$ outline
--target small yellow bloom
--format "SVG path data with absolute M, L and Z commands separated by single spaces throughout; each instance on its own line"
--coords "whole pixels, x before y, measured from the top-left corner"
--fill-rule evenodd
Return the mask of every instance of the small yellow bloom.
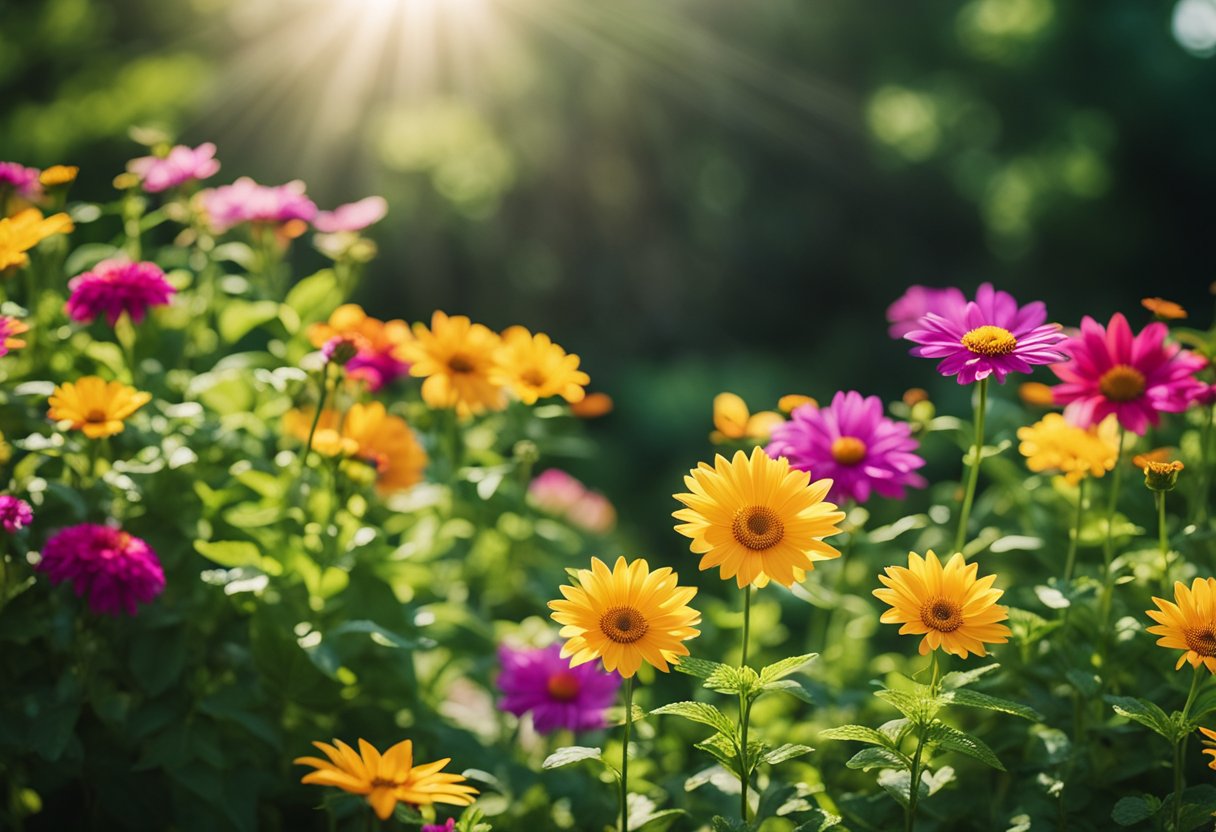
M 588 393 L 581 401 L 571 403 L 571 411 L 574 416 L 583 419 L 590 419 L 602 417 L 612 412 L 614 405 L 613 399 L 608 394 L 601 392 Z
M 312 766 L 315 770 L 302 777 L 301 783 L 335 787 L 352 794 L 363 795 L 379 819 L 388 820 L 398 802 L 419 806 L 441 803 L 462 806 L 472 803 L 477 790 L 467 784 L 464 776 L 440 771 L 452 760 L 448 758 L 421 765 L 414 765 L 412 740 L 404 740 L 392 746 L 382 755 L 367 740 L 359 739 L 359 753 L 341 740 L 334 740 L 334 746 L 320 741 L 312 743 L 328 758 L 302 757 L 294 759 L 294 764 Z
M 734 393 L 724 392 L 714 397 L 713 404 L 713 422 L 716 430 L 710 435 L 711 441 L 716 444 L 746 439 L 764 442 L 770 438 L 773 428 L 785 420 L 780 413 L 765 411 L 751 414 L 744 400 Z
M 429 458 L 404 419 L 388 412 L 381 402 L 356 403 L 343 415 L 329 408 L 321 413 L 313 439 L 313 450 L 325 456 L 347 456 L 362 460 L 375 468 L 377 489 L 383 493 L 405 490 L 422 481 Z M 284 415 L 284 430 L 303 442 L 307 441 L 315 410 L 295 409 Z
M 793 410 L 804 405 L 810 405 L 813 407 L 818 407 L 818 403 L 816 399 L 810 396 L 798 394 L 788 394 L 781 397 L 778 401 L 778 407 L 781 412 L 787 414 L 792 413 Z
M 125 420 L 138 409 L 151 400 L 151 394 L 137 390 L 117 381 L 107 382 L 96 376 L 85 376 L 74 382 L 67 382 L 56 387 L 50 399 L 49 417 L 54 420 L 68 422 L 71 429 L 80 430 L 88 437 L 94 439 L 115 435 L 123 431 Z
M 1216 770 L 1216 731 L 1200 726 L 1199 730 L 1204 738 L 1200 740 L 1205 747 L 1201 753 L 1213 757 L 1209 762 L 1209 769 Z
M 1026 457 L 1028 469 L 1037 472 L 1058 471 L 1074 486 L 1086 475 L 1100 477 L 1115 467 L 1119 453 L 1119 435 L 1117 419 L 1114 415 L 1109 416 L 1098 425 L 1085 429 L 1072 425 L 1060 413 L 1048 413 L 1039 422 L 1018 429 L 1019 452 Z
M 507 406 L 503 386 L 496 380 L 499 374 L 498 357 L 501 341 L 498 334 L 464 316 L 449 316 L 438 310 L 433 313 L 430 329 L 423 323 L 414 324 L 415 340 L 407 344 L 406 353 L 411 362 L 410 375 L 425 378 L 421 389 L 422 397 L 428 406 L 435 409 L 455 408 L 461 417 L 490 410 L 502 410 Z
M 601 658 L 606 670 L 619 672 L 624 678 L 632 678 L 644 661 L 664 672 L 690 652 L 684 642 L 699 635 L 700 613 L 686 604 L 696 595 L 696 587 L 678 587 L 678 575 L 666 566 L 651 572 L 644 558 L 628 562 L 620 556 L 611 571 L 599 558 L 592 558 L 591 569 L 577 571 L 578 586 L 560 586 L 564 600 L 551 601 L 552 619 L 563 627 L 558 635 L 567 639 L 560 654 L 563 658 L 572 657 L 571 667 Z
M 995 603 L 1004 591 L 992 588 L 996 575 L 990 575 L 977 579 L 977 563 L 966 564 L 961 554 L 955 554 L 944 567 L 931 549 L 923 559 L 915 553 L 909 553 L 908 567 L 890 566 L 878 577 L 884 588 L 873 590 L 873 595 L 892 607 L 880 616 L 882 623 L 901 623 L 900 634 L 924 634 L 918 649 L 921 655 L 939 648 L 965 659 L 971 653 L 981 657 L 987 655 L 985 644 L 1006 643 L 1011 632 L 1002 622 L 1008 618 L 1006 607 Z
M 1176 486 L 1178 476 L 1185 466 L 1181 461 L 1174 460 L 1170 461 L 1147 461 L 1143 467 L 1146 487 L 1153 491 L 1172 491 Z
M 1050 386 L 1037 382 L 1027 382 L 1020 384 L 1018 390 L 1019 396 L 1024 403 L 1030 406 L 1048 408 L 1055 406 L 1054 395 Z
M 1187 318 L 1187 312 L 1182 306 L 1175 302 L 1158 297 L 1143 298 L 1141 302 L 1144 308 L 1153 313 L 1157 318 L 1165 320 L 1179 320 Z
M 76 180 L 79 170 L 78 166 L 60 165 L 54 165 L 42 171 L 39 178 L 40 184 L 45 187 L 55 187 L 70 184 Z
M 588 374 L 578 369 L 580 362 L 579 355 L 568 354 L 544 333 L 533 334 L 523 326 L 512 326 L 502 333 L 502 346 L 498 355 L 498 366 L 495 377 L 498 382 L 511 388 L 520 401 L 527 405 L 533 405 L 540 399 L 559 395 L 572 404 L 585 398 L 584 388 L 590 381 Z
M 29 208 L 19 212 L 13 217 L 0 219 L 0 272 L 10 268 L 19 268 L 28 264 L 28 252 L 45 239 L 56 234 L 67 233 L 73 231 L 73 224 L 66 213 L 60 213 L 44 218 L 36 208 Z
M 929 401 L 930 398 L 928 393 L 924 388 L 914 387 L 906 390 L 902 397 L 902 402 L 910 408 L 922 402 Z
M 1185 650 L 1175 666 L 1179 670 L 1185 662 L 1196 668 L 1202 663 L 1211 673 L 1216 673 L 1216 578 L 1195 578 L 1190 588 L 1181 582 L 1174 582 L 1175 598 L 1173 602 L 1156 597 L 1152 599 L 1159 609 L 1145 611 L 1157 624 L 1146 629 L 1148 633 L 1159 636 L 1157 644 L 1162 647 Z

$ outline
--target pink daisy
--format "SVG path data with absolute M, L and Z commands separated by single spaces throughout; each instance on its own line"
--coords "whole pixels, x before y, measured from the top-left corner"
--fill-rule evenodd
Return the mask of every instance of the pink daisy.
M 382 196 L 371 196 L 355 202 L 342 205 L 331 212 L 324 211 L 318 212 L 312 224 L 316 230 L 323 233 L 352 232 L 360 231 L 380 221 L 387 214 L 387 202 Z
M 165 157 L 153 156 L 141 157 L 130 161 L 127 166 L 129 171 L 140 178 L 143 190 L 149 193 L 158 193 L 191 181 L 203 180 L 212 177 L 220 168 L 220 164 L 214 157 L 216 146 L 212 143 L 205 143 L 195 148 L 179 145 L 172 148 Z
M 6 186 L 18 195 L 28 199 L 35 199 L 41 195 L 41 187 L 39 181 L 40 171 L 35 168 L 28 167 L 12 162 L 0 162 L 0 194 L 4 191 Z
M 233 184 L 203 191 L 199 195 L 200 203 L 215 231 L 222 233 L 237 225 L 247 222 L 280 224 L 293 220 L 312 221 L 317 213 L 316 205 L 305 195 L 305 184 L 298 179 L 280 186 L 263 186 L 248 177 L 240 177 Z
M 155 553 L 143 540 L 113 527 L 91 524 L 83 524 L 63 529 L 47 541 L 36 569 L 46 573 L 53 584 L 71 582 L 78 597 L 87 595 L 90 609 L 95 613 L 117 615 L 122 612 L 135 616 L 138 603 L 149 603 L 164 590 L 165 582 L 162 567 Z
M 926 464 L 916 453 L 919 443 L 912 438 L 910 425 L 884 417 L 882 401 L 876 396 L 863 397 L 856 391 L 836 392 L 829 407 L 800 406 L 793 411 L 790 420 L 775 427 L 765 453 L 774 458 L 786 457 L 794 469 L 813 472 L 816 479 L 830 478 L 834 483 L 826 499 L 838 505 L 848 498 L 860 503 L 867 502 L 873 491 L 885 498 L 903 499 L 906 487 L 923 488 L 928 483 L 915 471 Z
M 9 533 L 13 533 L 29 525 L 34 519 L 32 509 L 27 502 L 11 495 L 0 495 L 0 525 Z
M 1180 413 L 1205 395 L 1208 386 L 1194 377 L 1207 363 L 1204 358 L 1165 341 L 1168 327 L 1160 322 L 1149 323 L 1138 335 L 1133 335 L 1126 318 L 1117 312 L 1105 328 L 1090 316 L 1083 318 L 1079 332 L 1063 344 L 1070 360 L 1051 368 L 1063 383 L 1052 388 L 1054 401 L 1065 406 L 1064 412 L 1069 421 L 1081 427 L 1091 427 L 1113 413 L 1125 429 L 1142 436 L 1148 425 L 1158 425 L 1161 412 Z
M 919 345 L 910 351 L 915 356 L 942 359 L 937 368 L 943 376 L 956 376 L 959 384 L 970 384 L 994 376 L 1001 384 L 1010 372 L 1030 373 L 1033 365 L 1050 364 L 1067 358 L 1057 347 L 1066 337 L 1057 324 L 1045 324 L 1046 311 L 1044 303 L 1036 302 L 1020 307 L 1012 296 L 985 283 L 978 288 L 976 300 L 946 315 L 930 312 L 920 319 L 915 329 L 903 337 Z
M 74 278 L 69 282 L 70 296 L 66 305 L 66 311 L 73 321 L 91 322 L 104 313 L 108 323 L 113 326 L 125 311 L 134 323 L 143 322 L 149 307 L 168 305 L 176 290 L 168 283 L 162 270 L 151 262 L 132 262 L 122 259 L 110 259 L 98 263 L 93 269 Z
M 961 290 L 955 287 L 936 288 L 919 285 L 913 285 L 898 299 L 890 305 L 886 311 L 886 317 L 890 324 L 889 333 L 891 338 L 901 339 L 909 332 L 919 328 L 918 323 L 923 316 L 930 312 L 949 318 L 961 312 L 967 304 L 965 296 Z
M 499 654 L 502 669 L 496 683 L 504 695 L 499 705 L 500 709 L 519 716 L 531 712 L 535 729 L 542 734 L 558 730 L 585 731 L 605 727 L 604 711 L 613 704 L 621 682 L 619 674 L 602 671 L 597 663 L 587 663 L 571 668 L 570 660 L 561 657 L 561 645 L 556 644 L 538 649 L 514 649 L 501 646 Z

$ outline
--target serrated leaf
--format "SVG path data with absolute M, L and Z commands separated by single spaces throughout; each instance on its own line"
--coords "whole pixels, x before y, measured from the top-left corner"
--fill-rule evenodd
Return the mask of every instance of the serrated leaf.
M 759 678 L 755 670 L 749 667 L 735 667 L 724 665 L 720 665 L 704 680 L 703 687 L 720 693 L 747 696 L 751 696 L 758 685 Z
M 907 807 L 909 803 L 911 776 L 909 771 L 903 771 L 887 769 L 880 772 L 877 778 L 878 785 L 886 791 L 903 807 Z M 922 785 L 921 797 L 926 796 L 928 789 Z
M 761 670 L 759 680 L 761 685 L 765 686 L 789 675 L 814 660 L 819 655 L 816 653 L 810 653 L 783 659 L 767 666 Z
M 808 704 L 817 704 L 814 695 L 801 681 L 796 679 L 787 678 L 772 682 L 764 686 L 764 692 L 778 692 L 790 695 Z
M 884 747 L 867 747 L 858 752 L 846 763 L 847 767 L 866 771 L 877 768 L 908 770 L 910 767 L 909 761 L 903 755 Z
M 1152 817 L 1160 807 L 1160 803 L 1154 798 L 1147 798 L 1147 796 L 1126 796 L 1117 801 L 1111 812 L 1111 819 L 1121 826 L 1133 826 L 1141 823 Z
M 909 719 L 918 724 L 925 724 L 935 715 L 938 708 L 936 699 L 928 695 L 928 687 L 919 685 L 914 693 L 905 690 L 881 689 L 874 692 L 875 696 L 889 703 Z
M 706 752 L 718 760 L 721 766 L 737 778 L 741 778 L 738 750 L 732 739 L 718 733 L 694 745 L 695 748 Z
M 808 746 L 797 744 L 786 743 L 763 754 L 760 758 L 761 761 L 770 765 L 776 765 L 803 755 L 811 753 L 814 749 Z
M 730 667 L 724 664 L 693 657 L 681 657 L 678 663 L 672 665 L 673 670 L 702 679 L 708 679 L 717 669 Z
M 750 832 L 755 828 L 750 824 L 745 822 L 737 818 L 729 818 L 721 816 L 714 816 L 711 823 L 713 832 Z
M 956 671 L 945 674 L 940 680 L 941 690 L 954 690 L 968 686 L 989 673 L 993 672 L 1000 667 L 1000 663 L 993 663 L 964 671 Z
M 559 768 L 586 760 L 593 760 L 602 763 L 602 749 L 595 747 L 569 746 L 560 748 L 547 757 L 542 764 L 542 768 L 546 770 Z
M 867 726 L 848 724 L 819 732 L 820 736 L 827 739 L 857 741 L 883 747 L 894 747 L 890 738 L 879 731 Z
M 835 815 L 818 808 L 814 808 L 808 812 L 809 818 L 794 828 L 794 832 L 823 832 L 839 825 L 843 821 L 842 817 Z
M 940 748 L 961 753 L 974 758 L 996 769 L 1004 771 L 1004 767 L 989 746 L 977 737 L 940 722 L 936 722 L 928 728 L 927 741 Z
M 953 704 L 1010 714 L 1032 721 L 1040 721 L 1044 718 L 1035 710 L 1025 705 L 971 690 L 962 689 L 944 692 L 938 699 L 943 704 Z
M 691 701 L 683 701 L 668 704 L 650 711 L 650 715 L 675 715 L 691 721 L 707 725 L 719 732 L 729 737 L 734 737 L 735 727 L 731 720 L 715 707 L 707 703 Z
M 1107 695 L 1105 698 L 1117 714 L 1143 725 L 1172 743 L 1175 739 L 1176 726 L 1167 714 L 1158 706 L 1150 701 L 1133 698 Z

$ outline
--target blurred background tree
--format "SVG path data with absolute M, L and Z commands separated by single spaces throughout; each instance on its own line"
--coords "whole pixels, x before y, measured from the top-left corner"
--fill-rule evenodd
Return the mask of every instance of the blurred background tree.
M 1139 297 L 1160 294 L 1181 302 L 1206 326 L 1213 278 L 1212 185 L 1216 171 L 1216 1 L 1071 3 L 1066 0 L 936 0 L 900 4 L 709 0 L 586 2 L 573 0 L 5 0 L 0 3 L 0 126 L 5 158 L 34 165 L 79 164 L 79 193 L 103 199 L 111 177 L 141 149 L 127 137 L 131 125 L 160 127 L 188 143 L 217 141 L 224 182 L 246 173 L 269 185 L 301 177 L 323 209 L 375 192 L 389 198 L 390 218 L 375 231 L 381 250 L 358 297 L 373 315 L 419 320 L 438 307 L 500 328 L 516 322 L 547 332 L 582 357 L 596 387 L 614 395 L 618 410 L 598 427 L 604 454 L 569 466 L 614 496 L 627 520 L 647 530 L 645 551 L 676 547 L 667 520 L 679 474 L 708 453 L 710 399 L 719 390 L 739 391 L 758 410 L 790 391 L 826 398 L 841 386 L 892 398 L 917 383 L 961 413 L 963 395 L 886 337 L 883 310 L 909 283 L 973 286 L 989 279 L 1024 301 L 1044 298 L 1054 319 L 1066 324 L 1120 310 L 1143 322 Z

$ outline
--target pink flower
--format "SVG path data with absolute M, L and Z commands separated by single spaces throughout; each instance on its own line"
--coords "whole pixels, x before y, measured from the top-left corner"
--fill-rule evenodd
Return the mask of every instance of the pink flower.
M 165 157 L 151 156 L 141 157 L 130 161 L 127 166 L 129 171 L 141 179 L 143 190 L 149 193 L 158 193 L 194 180 L 202 180 L 212 177 L 220 168 L 220 163 L 213 158 L 217 147 L 212 143 L 205 143 L 193 149 L 183 145 L 174 146 Z
M 942 288 L 935 288 L 918 285 L 913 285 L 898 299 L 889 306 L 886 312 L 887 319 L 890 323 L 889 332 L 890 337 L 898 339 L 903 338 L 907 333 L 919 328 L 918 321 L 926 314 L 931 312 L 948 318 L 960 313 L 965 308 L 967 301 L 962 291 L 956 287 Z
M 1161 322 L 1150 323 L 1134 337 L 1125 316 L 1117 312 L 1105 328 L 1088 315 L 1082 320 L 1080 332 L 1067 340 L 1064 345 L 1070 359 L 1051 368 L 1063 383 L 1052 388 L 1054 401 L 1065 406 L 1064 413 L 1070 422 L 1085 428 L 1098 424 L 1108 415 L 1115 414 L 1122 427 L 1142 436 L 1148 425 L 1158 425 L 1161 412 L 1180 413 L 1206 394 L 1207 385 L 1193 376 L 1208 364 L 1204 358 L 1165 341 L 1169 329 Z
M 26 342 L 18 336 L 28 331 L 28 327 L 22 322 L 12 316 L 0 315 L 0 357 L 7 355 L 9 351 L 26 346 Z
M 156 555 L 144 541 L 117 528 L 92 524 L 83 524 L 63 529 L 47 541 L 36 569 L 46 573 L 53 584 L 71 582 L 78 597 L 88 595 L 89 609 L 98 614 L 117 615 L 123 611 L 132 616 L 137 613 L 137 604 L 150 602 L 164 590 L 165 582 L 162 567 Z
M 113 326 L 125 311 L 134 323 L 142 323 L 149 307 L 167 305 L 176 291 L 167 281 L 163 271 L 151 262 L 132 262 L 122 259 L 111 259 L 100 262 L 90 271 L 73 278 L 69 283 L 71 293 L 65 309 L 73 321 L 91 322 L 104 313 L 108 323 Z
M 204 191 L 199 194 L 200 203 L 215 231 L 222 233 L 237 225 L 247 222 L 280 224 L 293 220 L 311 222 L 317 214 L 317 207 L 305 194 L 305 184 L 298 179 L 280 186 L 263 186 L 248 177 L 241 177 L 232 184 Z
M 0 192 L 7 185 L 17 194 L 28 199 L 35 199 L 41 195 L 41 187 L 39 181 L 40 171 L 35 168 L 28 167 L 12 162 L 0 162 Z
M 834 482 L 826 499 L 839 505 L 847 498 L 864 504 L 874 491 L 886 498 L 903 499 L 906 487 L 923 488 L 928 483 L 915 471 L 926 464 L 916 453 L 919 443 L 911 437 L 910 425 L 884 417 L 882 401 L 876 396 L 864 397 L 856 391 L 836 392 L 829 407 L 800 406 L 792 412 L 791 419 L 776 426 L 765 452 L 773 458 L 786 457 L 794 469 L 813 472 L 815 479 L 830 479 Z
M 557 469 L 548 469 L 536 476 L 528 487 L 528 500 L 537 508 L 550 514 L 563 515 L 586 494 L 586 489 L 580 481 L 564 471 Z
M 380 221 L 387 214 L 387 202 L 381 196 L 371 196 L 353 203 L 341 205 L 332 212 L 322 211 L 316 214 L 313 225 L 316 230 L 323 233 L 354 232 L 360 231 Z
M 994 376 L 1001 384 L 1010 372 L 1030 373 L 1033 365 L 1048 364 L 1066 359 L 1057 346 L 1066 338 L 1057 324 L 1045 324 L 1046 311 L 1044 303 L 1036 302 L 1020 307 L 1012 296 L 985 283 L 979 287 L 975 301 L 969 302 L 960 310 L 949 311 L 944 315 L 930 312 L 920 319 L 915 329 L 905 334 L 905 338 L 919 345 L 910 351 L 915 356 L 942 359 L 936 368 L 944 376 L 956 376 L 959 384 L 970 384 Z
M 601 670 L 598 663 L 587 663 L 571 668 L 569 659 L 561 658 L 561 645 L 556 644 L 538 649 L 514 649 L 504 646 L 499 649 L 499 656 L 502 669 L 496 684 L 504 695 L 499 705 L 500 709 L 519 716 L 531 713 L 535 729 L 542 734 L 558 730 L 585 731 L 605 727 L 604 710 L 612 705 L 621 683 L 620 675 Z
M 34 518 L 32 509 L 27 502 L 11 495 L 0 495 L 0 525 L 9 533 L 13 533 L 30 524 Z
M 593 534 L 606 534 L 614 528 L 616 523 L 616 512 L 612 503 L 602 494 L 589 490 L 567 511 L 566 516 L 571 524 Z
M 421 828 L 420 832 L 453 832 L 455 825 L 455 819 L 450 817 L 442 824 L 423 824 Z

